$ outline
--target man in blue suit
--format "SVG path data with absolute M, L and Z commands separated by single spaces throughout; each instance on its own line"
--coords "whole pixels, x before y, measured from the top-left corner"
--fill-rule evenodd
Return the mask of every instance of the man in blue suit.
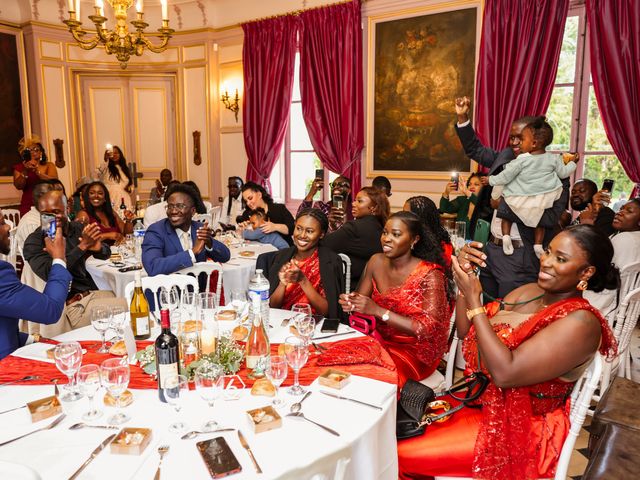
M 18 327 L 19 318 L 38 323 L 47 324 L 56 323 L 62 314 L 72 278 L 71 274 L 66 270 L 65 253 L 65 239 L 59 225 L 54 240 L 45 239 L 45 249 L 53 259 L 53 263 L 43 294 L 25 285 L 20 282 L 12 265 L 5 261 L 0 261 L 0 360 L 18 348 L 29 342 L 29 335 L 19 332 Z M 0 210 L 0 253 L 7 255 L 10 250 L 9 228 Z
M 149 276 L 153 276 L 161 274 L 170 274 L 199 262 L 203 262 L 208 258 L 220 262 L 227 262 L 230 258 L 230 250 L 223 244 L 213 239 L 213 231 L 206 223 L 202 225 L 191 219 L 196 212 L 195 206 L 198 200 L 198 195 L 196 191 L 187 185 L 180 184 L 173 187 L 172 192 L 167 199 L 167 218 L 154 223 L 147 229 L 142 246 L 142 263 Z

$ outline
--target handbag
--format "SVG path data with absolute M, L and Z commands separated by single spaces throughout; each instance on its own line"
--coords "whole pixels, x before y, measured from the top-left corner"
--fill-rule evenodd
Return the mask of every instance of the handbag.
M 376 319 L 374 316 L 357 313 L 351 313 L 349 317 L 349 325 L 354 329 L 366 335 L 371 335 L 376 329 Z
M 437 393 L 431 388 L 411 379 L 407 380 L 400 393 L 397 409 L 396 424 L 396 439 L 404 439 L 422 435 L 425 431 L 427 426 L 433 423 L 446 421 L 452 414 L 466 406 L 474 407 L 473 403 L 482 395 L 489 383 L 488 377 L 481 372 L 475 372 L 460 379 L 445 391 Z M 461 402 L 456 407 L 451 408 L 448 402 L 436 398 L 448 395 Z M 434 413 L 429 410 L 443 409 L 443 413 Z

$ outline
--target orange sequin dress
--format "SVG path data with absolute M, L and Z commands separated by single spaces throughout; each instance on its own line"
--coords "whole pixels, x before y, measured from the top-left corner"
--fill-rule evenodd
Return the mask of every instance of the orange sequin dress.
M 553 477 L 561 449 L 570 427 L 568 415 L 569 398 L 574 384 L 554 379 L 534 385 L 503 389 L 491 383 L 481 398 L 482 410 L 465 408 L 455 414 L 449 422 L 428 426 L 424 435 L 398 442 L 400 478 L 405 479 L 429 478 L 433 476 L 464 476 L 479 479 L 521 480 Z M 602 337 L 599 352 L 609 358 L 616 353 L 617 346 L 611 330 L 599 312 L 582 298 L 573 298 L 558 302 L 536 313 L 515 328 L 501 323 L 492 326 L 502 342 L 512 350 L 550 324 L 577 310 L 591 311 L 601 323 Z M 478 350 L 475 332 L 473 325 L 463 344 L 463 353 L 469 369 L 478 369 Z
M 398 370 L 398 384 L 402 387 L 408 378 L 419 381 L 431 375 L 435 370 L 442 356 L 446 352 L 451 308 L 447 301 L 445 277 L 440 266 L 422 260 L 411 273 L 402 285 L 388 289 L 384 294 L 379 291 L 374 280 L 373 287 L 372 300 L 382 307 L 398 314 L 412 319 L 415 336 L 406 334 L 383 322 L 377 322 L 376 337 L 391 356 Z

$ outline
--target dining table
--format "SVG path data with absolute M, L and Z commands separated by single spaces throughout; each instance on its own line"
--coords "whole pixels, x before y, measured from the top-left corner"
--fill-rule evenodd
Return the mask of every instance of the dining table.
M 238 242 L 240 241 L 226 242 L 231 254 L 230 261 L 221 264 L 223 272 L 223 287 L 226 293 L 238 290 L 247 290 L 249 281 L 255 272 L 257 258 L 260 254 L 277 250 L 273 245 L 252 241 Z M 99 260 L 90 256 L 86 260 L 86 268 L 99 290 L 111 290 L 118 297 L 124 298 L 126 286 L 135 280 L 136 270 L 120 271 L 121 269 L 135 265 L 137 261 L 133 256 L 125 258 L 120 258 L 118 262 L 107 260 Z M 143 277 L 148 275 L 143 267 L 140 271 Z
M 229 478 L 310 480 L 325 479 L 398 479 L 398 468 L 395 432 L 397 374 L 391 358 L 376 340 L 341 323 L 336 333 L 323 333 L 321 320 L 310 340 L 308 361 L 300 371 L 300 383 L 312 393 L 302 403 L 301 410 L 306 417 L 338 432 L 336 436 L 303 419 L 286 415 L 301 397 L 291 395 L 286 391 L 294 376 L 291 367 L 278 395 L 286 402 L 276 410 L 282 418 L 282 427 L 259 433 L 254 433 L 248 410 L 270 406 L 272 397 L 251 395 L 252 382 L 245 367 L 231 377 L 211 408 L 193 387 L 186 392 L 182 410 L 178 413 L 169 405 L 160 401 L 154 377 L 144 373 L 138 365 L 130 365 L 131 379 L 128 386 L 134 401 L 122 410 L 131 418 L 122 427 L 152 429 L 151 442 L 140 455 L 113 454 L 107 446 L 76 478 L 85 479 L 153 479 L 160 459 L 159 448 L 169 447 L 163 459 L 160 479 L 211 479 L 197 448 L 197 442 L 223 436 L 241 466 L 241 471 Z M 31 344 L 0 360 L 0 413 L 0 423 L 0 479 L 20 468 L 27 468 L 34 476 L 24 478 L 67 479 L 78 469 L 98 445 L 118 430 L 92 428 L 70 429 L 89 408 L 89 401 L 84 397 L 72 407 L 64 405 L 66 417 L 54 427 L 2 446 L 5 441 L 52 424 L 56 416 L 33 423 L 25 403 L 54 394 L 54 378 L 65 384 L 67 379 L 44 354 L 42 345 Z M 62 334 L 49 342 L 79 341 L 85 350 L 83 362 L 99 364 L 112 355 L 97 353 L 99 335 L 89 326 Z M 291 335 L 292 312 L 270 308 L 267 329 L 273 355 L 277 352 L 278 345 Z M 206 433 L 186 441 L 168 428 L 176 419 L 186 423 L 188 430 L 199 430 L 205 422 L 213 420 L 228 431 Z M 318 384 L 318 378 L 328 367 L 351 373 L 349 383 L 339 390 Z M 87 424 L 105 426 L 114 409 L 99 402 L 103 416 Z M 237 325 L 236 321 L 219 322 L 220 335 L 228 336 Z M 263 473 L 258 473 L 248 452 L 241 442 L 238 432 L 242 434 Z M 24 376 L 37 372 L 37 380 L 24 380 Z M 138 342 L 138 348 L 143 348 L 151 342 Z M 101 399 L 105 392 L 102 388 L 95 397 Z M 15 380 L 19 383 L 2 385 Z

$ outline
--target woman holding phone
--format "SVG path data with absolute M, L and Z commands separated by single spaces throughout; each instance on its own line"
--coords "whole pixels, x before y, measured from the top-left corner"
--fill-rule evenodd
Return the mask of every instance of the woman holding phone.
M 127 211 L 132 212 L 134 211 L 133 203 L 130 195 L 133 188 L 132 176 L 125 157 L 120 147 L 108 145 L 104 155 L 104 163 L 97 168 L 96 173 L 98 178 L 106 187 L 115 207 L 119 207 L 123 200 Z
M 37 136 L 23 138 L 20 142 L 18 150 L 23 162 L 13 165 L 13 183 L 15 188 L 22 191 L 22 195 L 19 209 L 21 217 L 29 211 L 33 205 L 33 189 L 35 185 L 45 180 L 57 179 L 57 170 L 54 164 L 48 161 L 44 147 Z
M 465 222 L 467 235 L 468 239 L 470 232 L 469 223 L 474 211 L 478 196 L 483 186 L 479 173 L 474 173 L 465 181 L 464 177 L 460 175 L 458 181 L 452 181 L 447 184 L 440 200 L 439 209 L 441 213 L 454 213 L 457 215 L 456 220 Z M 449 200 L 451 190 L 457 191 L 459 189 L 461 195 L 457 196 L 454 200 Z M 452 180 L 456 177 L 452 176 Z

